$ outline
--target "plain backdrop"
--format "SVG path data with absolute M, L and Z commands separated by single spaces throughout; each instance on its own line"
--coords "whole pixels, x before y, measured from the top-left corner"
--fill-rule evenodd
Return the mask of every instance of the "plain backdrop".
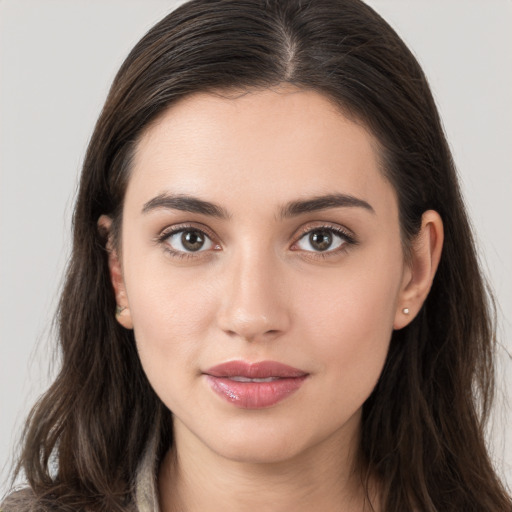
M 181 2 L 167 0 L 0 0 L 0 470 L 0 496 L 6 489 L 5 478 L 23 421 L 35 399 L 44 391 L 56 369 L 50 367 L 53 337 L 50 328 L 69 248 L 70 220 L 80 167 L 89 138 L 113 76 L 130 49 L 152 25 Z M 500 309 L 499 391 L 489 441 L 498 472 L 512 485 L 512 418 L 506 396 L 512 386 L 512 92 L 512 0 L 373 0 L 369 3 L 396 29 L 417 56 L 429 77 L 455 158 L 486 271 L 497 296 Z

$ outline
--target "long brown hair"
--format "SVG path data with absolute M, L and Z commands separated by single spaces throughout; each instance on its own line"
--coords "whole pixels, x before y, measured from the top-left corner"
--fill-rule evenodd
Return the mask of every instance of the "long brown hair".
M 492 309 L 479 266 L 449 147 L 426 79 L 418 63 L 390 25 L 360 0 L 193 0 L 181 6 L 152 28 L 130 53 L 117 74 L 93 134 L 85 158 L 73 222 L 73 249 L 58 313 L 62 368 L 54 383 L 35 406 L 27 422 L 18 471 L 23 471 L 31 489 L 25 509 L 124 511 L 132 501 L 133 477 L 151 431 L 157 426 L 161 455 L 172 443 L 171 414 L 152 390 L 138 359 L 133 332 L 121 328 L 114 318 L 115 300 L 109 278 L 104 238 L 96 226 L 101 214 L 111 215 L 119 231 L 124 194 L 130 173 L 131 158 L 139 137 L 153 120 L 176 101 L 194 92 L 230 89 L 266 88 L 285 82 L 326 95 L 348 115 L 366 125 L 380 141 L 383 172 L 396 189 L 405 248 L 418 232 L 424 210 L 434 209 L 442 216 L 445 232 L 443 256 L 431 291 L 420 313 L 409 326 L 393 334 L 385 367 L 377 386 L 363 407 L 362 452 L 367 473 L 377 475 L 382 483 L 382 504 L 385 511 L 512 511 L 512 503 L 492 468 L 485 446 L 484 429 L 493 396 L 494 331 Z

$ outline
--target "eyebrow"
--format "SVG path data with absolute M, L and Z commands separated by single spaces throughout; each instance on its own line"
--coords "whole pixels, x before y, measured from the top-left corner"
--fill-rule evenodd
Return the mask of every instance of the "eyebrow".
M 173 209 L 193 213 L 197 213 L 222 219 L 226 219 L 230 218 L 230 214 L 223 208 L 215 204 L 192 196 L 181 194 L 166 194 L 164 193 L 157 196 L 144 204 L 142 211 L 144 214 L 157 209 Z
M 369 203 L 363 200 L 347 194 L 336 193 L 321 196 L 317 196 L 309 199 L 293 201 L 286 204 L 280 211 L 280 218 L 282 219 L 294 217 L 303 214 L 327 209 L 343 207 L 344 208 L 362 208 L 374 214 L 376 212 Z
M 279 214 L 280 219 L 292 218 L 304 214 L 327 209 L 343 207 L 344 208 L 362 208 L 372 213 L 376 213 L 368 202 L 350 195 L 337 193 L 314 197 L 302 200 L 291 201 L 281 208 Z M 141 212 L 145 214 L 157 209 L 173 209 L 193 213 L 197 213 L 226 220 L 232 217 L 230 213 L 222 207 L 211 202 L 203 200 L 193 196 L 182 194 L 168 194 L 164 193 L 157 196 L 145 203 Z

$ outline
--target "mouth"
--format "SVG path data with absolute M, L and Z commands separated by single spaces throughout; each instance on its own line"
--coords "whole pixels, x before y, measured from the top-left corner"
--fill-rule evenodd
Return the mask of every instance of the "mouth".
M 240 376 L 234 376 L 229 378 L 232 380 L 238 382 L 271 382 L 280 379 L 281 377 L 256 378 L 251 378 Z
M 258 409 L 270 407 L 280 402 L 299 389 L 310 374 L 296 368 L 273 361 L 265 361 L 253 364 L 242 361 L 232 361 L 212 367 L 203 373 L 212 390 L 223 399 L 237 407 L 247 409 Z

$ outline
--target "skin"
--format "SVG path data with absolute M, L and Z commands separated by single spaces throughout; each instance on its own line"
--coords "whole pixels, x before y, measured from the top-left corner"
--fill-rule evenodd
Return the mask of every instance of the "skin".
M 435 211 L 425 212 L 420 236 L 413 242 L 412 259 L 406 263 L 401 242 L 395 191 L 379 170 L 377 143 L 364 127 L 346 118 L 322 94 L 286 86 L 234 95 L 194 94 L 174 105 L 144 132 L 138 145 L 124 203 L 120 254 L 111 245 L 110 272 L 118 304 L 125 308 L 117 320 L 125 327 L 134 330 L 141 361 L 150 382 L 161 399 L 174 413 L 175 446 L 161 464 L 159 480 L 161 510 L 214 511 L 363 510 L 364 494 L 356 471 L 362 406 L 376 384 L 384 364 L 392 331 L 410 323 L 426 298 L 439 260 L 442 243 L 442 222 Z M 255 410 L 239 409 L 212 392 L 201 372 L 220 363 L 240 359 L 251 362 L 273 360 L 292 366 L 310 374 L 299 390 L 272 407 Z M 186 194 L 217 204 L 230 216 L 224 219 L 162 207 L 143 212 L 145 204 L 163 194 Z M 279 211 L 288 202 L 337 193 L 358 198 L 372 207 L 338 206 L 281 219 Z M 208 235 L 204 246 L 187 258 L 176 258 L 168 250 L 184 250 L 179 235 L 166 239 L 161 234 L 184 225 L 189 230 L 200 229 Z M 319 250 L 305 233 L 323 228 L 343 229 L 351 240 L 332 232 L 332 249 Z M 378 482 L 372 478 L 370 490 L 377 511 Z M 108 231 L 111 220 L 104 215 L 98 223 Z

